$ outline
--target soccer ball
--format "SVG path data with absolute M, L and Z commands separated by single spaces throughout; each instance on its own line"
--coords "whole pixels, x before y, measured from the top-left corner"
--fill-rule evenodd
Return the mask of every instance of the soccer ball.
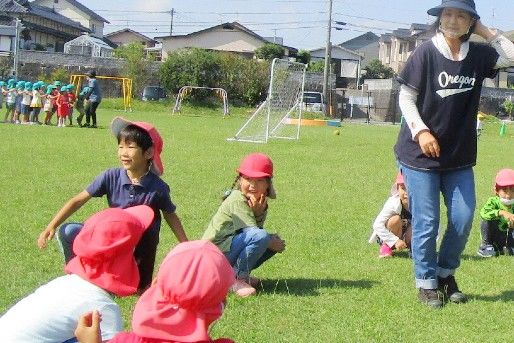
M 335 129 L 333 133 L 335 134 L 333 135 L 340 135 L 340 131 L 341 130 L 337 129 L 336 130 Z

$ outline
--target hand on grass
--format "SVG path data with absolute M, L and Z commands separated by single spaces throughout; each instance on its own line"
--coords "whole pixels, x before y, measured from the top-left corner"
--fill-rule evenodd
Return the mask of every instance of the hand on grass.
M 267 200 L 265 195 L 261 194 L 259 198 L 257 199 L 254 194 L 249 194 L 248 197 L 248 204 L 251 209 L 256 217 L 260 216 L 263 214 L 267 207 Z
M 47 246 L 47 242 L 53 239 L 56 230 L 54 229 L 46 228 L 39 236 L 37 242 L 39 248 L 42 249 L 46 247 Z
M 272 251 L 280 253 L 284 251 L 286 246 L 286 244 L 285 240 L 283 240 L 276 234 L 272 234 L 267 248 Z
M 399 251 L 400 251 L 407 248 L 407 245 L 404 240 L 398 239 L 395 244 L 394 246 L 398 252 Z
M 76 329 L 75 329 L 74 333 L 76 337 L 80 343 L 102 343 L 100 327 L 101 317 L 100 312 L 96 311 L 88 312 L 86 313 L 79 318 Z

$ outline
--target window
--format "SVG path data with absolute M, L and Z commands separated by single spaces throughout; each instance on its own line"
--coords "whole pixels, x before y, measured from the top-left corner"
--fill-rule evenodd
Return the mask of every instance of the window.
M 57 5 L 58 1 L 59 0 L 54 0 L 54 4 L 55 2 Z
M 92 23 L 90 29 L 91 27 L 92 32 L 95 33 L 96 32 L 96 28 L 95 24 Z

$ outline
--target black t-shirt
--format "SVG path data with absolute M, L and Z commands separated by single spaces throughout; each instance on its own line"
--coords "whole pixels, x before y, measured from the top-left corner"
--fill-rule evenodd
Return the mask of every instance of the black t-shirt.
M 482 85 L 484 78 L 494 78 L 497 72 L 494 68 L 499 56 L 495 49 L 488 45 L 470 42 L 469 51 L 465 59 L 461 61 L 452 61 L 443 56 L 437 49 L 431 40 L 420 45 L 409 58 L 405 67 L 398 77 L 398 82 L 418 91 L 417 106 L 421 118 L 438 141 L 441 151 L 439 158 L 429 158 L 423 154 L 418 143 L 413 140 L 409 127 L 404 123 L 401 128 L 397 143 L 394 148 L 396 156 L 400 163 L 412 168 L 422 170 L 451 170 L 475 165 L 477 152 L 476 119 L 479 104 Z

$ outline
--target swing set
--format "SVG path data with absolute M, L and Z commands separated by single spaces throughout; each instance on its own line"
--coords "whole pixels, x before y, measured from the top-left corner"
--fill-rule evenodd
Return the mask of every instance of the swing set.
M 225 116 L 229 115 L 228 102 L 227 92 L 223 88 L 213 87 L 189 86 L 184 86 L 180 88 L 180 89 L 177 95 L 175 105 L 171 114 L 175 114 L 175 112 L 181 112 L 181 108 L 182 100 L 189 95 L 190 95 L 193 90 L 201 89 L 213 91 L 216 96 L 220 98 L 223 102 L 223 115 Z

